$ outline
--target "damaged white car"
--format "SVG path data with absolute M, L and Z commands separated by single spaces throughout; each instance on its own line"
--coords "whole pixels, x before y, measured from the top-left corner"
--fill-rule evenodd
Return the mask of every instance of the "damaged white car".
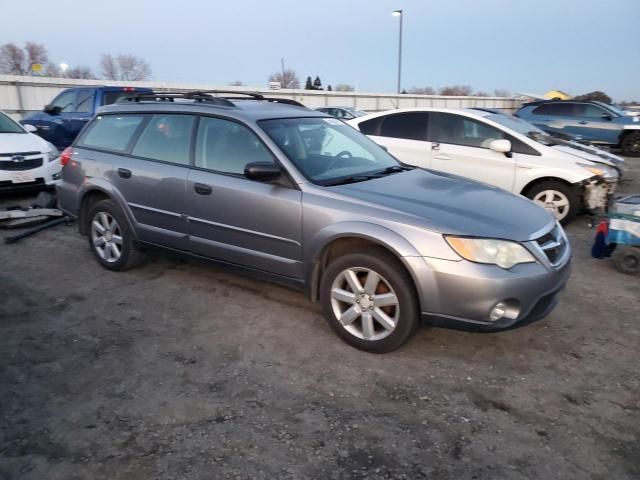
M 581 211 L 606 207 L 617 186 L 624 167 L 624 159 L 596 148 L 555 138 L 524 120 L 492 110 L 475 109 L 409 108 L 373 114 L 351 120 L 348 123 L 368 135 L 404 163 L 463 176 L 521 194 L 544 206 L 563 224 L 567 224 Z

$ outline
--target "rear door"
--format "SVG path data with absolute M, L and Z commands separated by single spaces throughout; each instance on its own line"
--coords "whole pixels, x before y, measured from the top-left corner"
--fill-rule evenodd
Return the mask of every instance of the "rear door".
M 493 140 L 504 139 L 511 140 L 507 133 L 476 119 L 452 113 L 432 112 L 430 117 L 429 130 L 429 137 L 431 141 L 432 169 L 466 177 L 502 188 L 509 191 L 513 190 L 516 163 L 513 157 L 490 149 L 489 145 Z
M 567 126 L 567 131 L 574 135 L 579 135 L 586 139 L 599 143 L 617 144 L 620 133 L 620 128 L 613 120 L 615 115 L 610 111 L 598 105 L 587 103 L 576 103 L 574 109 L 575 121 L 571 123 Z
M 402 112 L 378 117 L 359 123 L 358 127 L 361 132 L 369 136 L 377 143 L 387 148 L 390 153 L 403 162 L 425 168 L 429 168 L 431 164 L 431 143 L 427 139 L 427 134 L 430 112 Z
M 245 165 L 254 162 L 274 162 L 274 156 L 255 134 L 245 125 L 230 120 L 211 117 L 200 117 L 195 152 L 195 166 L 188 174 L 186 198 L 191 251 L 201 255 L 297 279 L 303 277 L 301 241 L 302 217 L 301 193 L 297 188 L 279 183 L 265 183 L 247 179 L 244 175 Z
M 99 132 L 101 149 L 115 153 L 110 156 L 110 166 L 105 176 L 122 196 L 133 215 L 140 240 L 182 250 L 188 248 L 185 208 L 185 189 L 189 163 L 192 130 L 195 122 L 195 117 L 191 115 L 169 114 L 144 115 L 131 113 L 104 115 L 98 117 L 80 141 L 80 146 L 98 143 L 93 138 L 96 125 L 101 125 Z M 123 145 L 125 138 L 130 138 L 127 144 Z

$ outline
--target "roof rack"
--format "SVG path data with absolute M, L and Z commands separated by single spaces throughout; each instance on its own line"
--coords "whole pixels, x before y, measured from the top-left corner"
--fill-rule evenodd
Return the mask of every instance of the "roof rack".
M 256 92 L 244 92 L 225 90 L 200 90 L 196 91 L 145 92 L 135 92 L 122 98 L 120 102 L 138 102 L 146 100 L 165 101 L 173 102 L 177 99 L 184 99 L 215 104 L 223 106 L 236 106 L 230 100 L 256 100 L 291 105 L 306 108 L 302 103 L 291 99 L 269 97 L 265 97 L 261 94 Z M 220 96 L 220 94 L 243 95 L 247 97 L 227 96 Z

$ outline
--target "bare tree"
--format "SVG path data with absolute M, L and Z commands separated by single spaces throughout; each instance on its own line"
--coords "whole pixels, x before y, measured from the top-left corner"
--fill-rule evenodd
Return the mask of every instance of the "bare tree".
M 90 67 L 84 66 L 75 66 L 77 67 L 70 68 L 66 71 L 64 76 L 68 78 L 81 79 L 96 79 L 96 75 L 93 72 Z
M 234 80 L 228 85 L 233 86 L 244 86 L 244 83 L 242 81 L 238 80 Z
M 447 96 L 470 96 L 473 90 L 470 86 L 466 85 L 453 85 L 455 86 L 444 87 L 440 89 L 439 94 Z
M 413 87 L 408 90 L 409 95 L 410 94 L 430 95 L 434 95 L 436 93 L 434 88 L 428 86 L 426 87 Z
M 46 49 L 43 45 L 28 41 L 23 49 L 13 43 L 9 43 L 5 44 L 0 47 L 0 73 L 19 75 L 25 75 L 30 73 L 33 64 L 44 64 L 48 61 L 48 57 Z
M 335 91 L 344 92 L 351 92 L 355 91 L 355 89 L 352 85 L 346 84 L 336 84 L 335 88 L 334 89 Z
M 487 97 L 491 96 L 488 92 L 482 91 L 478 91 L 474 93 L 473 92 L 473 96 L 480 97 Z
M 495 89 L 494 92 L 494 96 L 499 97 L 509 97 L 511 96 L 511 92 L 505 89 Z
M 140 81 L 150 78 L 151 74 L 151 69 L 149 64 L 141 58 L 133 55 L 119 55 L 116 57 L 110 54 L 102 54 L 100 62 L 100 70 L 103 77 L 109 80 Z
M 269 82 L 280 82 L 281 88 L 298 89 L 300 88 L 300 83 L 297 75 L 294 70 L 288 69 L 283 72 L 279 72 L 269 75 Z

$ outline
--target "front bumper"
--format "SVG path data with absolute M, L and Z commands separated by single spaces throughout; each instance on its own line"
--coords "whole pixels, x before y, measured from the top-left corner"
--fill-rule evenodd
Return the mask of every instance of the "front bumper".
M 45 163 L 39 167 L 27 170 L 0 170 L 0 192 L 16 192 L 40 189 L 48 187 L 53 188 L 59 180 L 61 175 L 61 164 L 56 160 L 50 162 L 45 159 Z M 33 179 L 33 181 L 21 182 L 15 182 L 13 174 L 23 172 L 28 173 Z
M 462 330 L 492 332 L 507 330 L 528 324 L 541 319 L 550 313 L 557 304 L 558 298 L 570 275 L 570 252 L 566 252 L 566 256 L 558 266 L 536 263 L 518 265 L 509 270 L 505 270 L 497 266 L 473 263 L 465 260 L 453 261 L 429 258 L 414 258 L 414 264 L 422 260 L 430 274 L 427 279 L 419 284 L 423 321 L 431 325 Z M 497 303 L 505 301 L 517 308 L 517 314 L 510 318 L 505 317 L 495 321 L 490 320 L 491 311 Z
M 595 180 L 584 181 L 583 192 L 583 199 L 584 207 L 589 210 L 594 210 L 600 208 L 607 208 L 617 188 L 618 180 L 611 180 L 595 179 Z

